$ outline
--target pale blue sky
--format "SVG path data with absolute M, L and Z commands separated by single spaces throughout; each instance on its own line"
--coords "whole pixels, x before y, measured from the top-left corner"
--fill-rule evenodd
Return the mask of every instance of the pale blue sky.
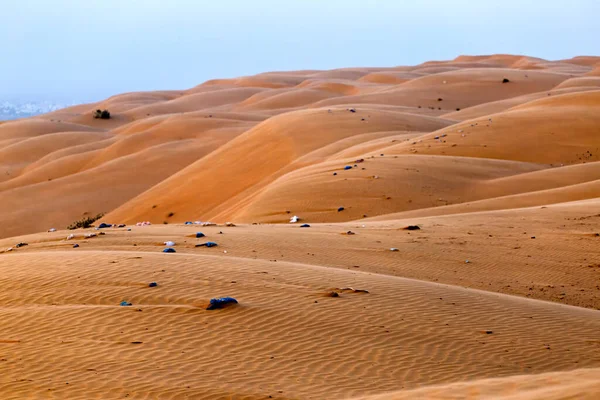
M 128 91 L 188 88 L 212 78 L 231 77 L 276 70 L 305 69 L 328 69 L 337 67 L 410 65 L 433 59 L 450 59 L 460 54 L 516 53 L 551 59 L 567 58 L 577 55 L 600 55 L 600 0 L 362 0 L 225 0 L 213 1 L 189 0 L 5 0 L 0 10 L 0 99 L 48 99 L 60 101 L 91 101 Z

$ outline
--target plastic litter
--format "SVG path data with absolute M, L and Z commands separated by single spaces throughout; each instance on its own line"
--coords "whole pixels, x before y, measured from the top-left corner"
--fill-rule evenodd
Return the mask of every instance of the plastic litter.
M 390 251 L 396 252 L 400 250 L 397 248 L 390 248 Z
M 120 304 L 120 306 L 132 306 L 132 303 L 126 301 L 122 301 Z
M 98 229 L 108 228 L 112 227 L 112 224 L 102 223 L 98 226 Z
M 348 165 L 344 167 L 344 170 L 348 170 L 353 169 L 351 168 L 353 167 Z
M 345 208 L 344 207 L 340 207 L 336 210 L 339 212 L 344 211 Z
M 218 244 L 214 242 L 205 242 L 207 243 L 198 244 L 194 247 L 214 247 L 218 246 Z
M 238 302 L 235 298 L 231 297 L 223 297 L 221 298 L 214 298 L 210 300 L 210 303 L 206 309 L 211 310 L 220 309 L 228 305 L 233 304 L 237 304 Z
M 74 243 L 73 248 L 78 248 L 79 246 L 79 244 L 75 244 Z
M 308 228 L 311 226 L 308 224 L 304 224 L 299 227 L 301 228 Z
M 196 238 L 197 238 L 206 237 L 204 236 L 206 235 L 201 232 L 197 232 L 196 234 Z
M 297 223 L 299 221 L 299 217 L 298 216 L 294 216 L 290 218 L 290 223 Z
M 170 246 L 175 246 L 175 242 L 171 241 L 167 241 L 163 243 L 165 244 L 163 245 Z
M 175 249 L 171 248 L 166 248 L 161 252 L 166 253 L 175 253 L 176 251 Z
M 152 287 L 156 287 L 158 286 L 157 282 L 152 282 L 147 286 Z

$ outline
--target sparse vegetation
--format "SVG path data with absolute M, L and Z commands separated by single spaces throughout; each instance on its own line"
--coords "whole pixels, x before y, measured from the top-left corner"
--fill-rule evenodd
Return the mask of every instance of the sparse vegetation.
M 104 213 L 100 213 L 93 217 L 84 217 L 74 222 L 68 226 L 67 225 L 67 229 L 72 230 L 82 228 L 88 228 L 92 227 L 94 222 L 100 219 L 104 216 Z
M 111 117 L 110 112 L 107 110 L 101 110 L 99 109 L 94 112 L 94 118 L 99 119 L 110 119 Z

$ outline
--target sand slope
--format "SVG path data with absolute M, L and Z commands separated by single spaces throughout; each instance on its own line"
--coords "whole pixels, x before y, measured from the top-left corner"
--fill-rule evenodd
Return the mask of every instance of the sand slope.
M 0 391 L 2 398 L 111 398 L 288 399 L 347 398 L 395 392 L 382 398 L 461 398 L 460 393 L 507 394 L 534 399 L 548 393 L 548 379 L 566 393 L 599 393 L 592 374 L 580 368 L 600 368 L 597 332 L 600 327 L 600 312 L 556 303 L 561 302 L 600 307 L 597 268 L 586 265 L 599 257 L 593 229 L 600 207 L 599 201 L 532 209 L 409 220 L 321 225 L 303 229 L 293 226 L 202 227 L 206 239 L 190 238 L 198 227 L 176 225 L 107 229 L 105 235 L 86 240 L 82 235 L 93 230 L 36 234 L 0 241 L 0 247 L 24 240 L 30 245 L 0 255 L 1 282 Z M 233 295 L 240 303 L 232 308 L 213 311 L 203 310 L 211 296 Z M 161 254 L 164 240 L 175 240 L 177 254 Z M 547 373 L 573 370 L 558 380 L 552 375 L 514 378 L 519 375 Z M 220 243 L 216 248 L 193 248 L 205 239 Z M 423 227 L 421 231 L 405 231 L 401 228 L 415 221 Z M 122 300 L 133 303 L 132 307 L 119 307 Z M 157 288 L 146 287 L 151 280 L 159 283 Z M 356 294 L 346 287 L 369 291 Z M 72 232 L 75 239 L 63 240 Z M 352 229 L 356 235 L 341 234 Z M 502 380 L 476 381 L 494 377 Z
M 247 222 L 284 222 L 290 209 L 316 221 L 346 221 L 362 217 L 491 199 L 530 191 L 520 180 L 493 190 L 498 171 L 481 175 L 480 168 L 489 168 L 486 159 L 518 161 L 501 166 L 503 176 L 513 177 L 536 170 L 598 160 L 597 125 L 599 87 L 595 73 L 600 61 L 590 56 L 557 61 L 502 54 L 487 56 L 461 56 L 449 61 L 434 61 L 415 66 L 272 72 L 232 79 L 215 79 L 190 89 L 120 94 L 95 104 L 81 105 L 29 119 L 0 124 L 0 201 L 13 212 L 0 214 L 0 237 L 61 227 L 83 216 L 103 212 L 120 221 L 180 222 L 193 219 L 237 220 Z M 386 155 L 349 180 L 332 177 L 341 166 L 382 154 Z M 559 189 L 579 182 L 575 179 L 549 182 L 543 188 Z M 107 108 L 113 113 L 110 120 L 93 120 L 92 111 Z M 428 174 L 417 173 L 410 165 L 426 162 Z M 331 212 L 358 199 L 350 213 Z M 42 196 L 56 198 L 57 204 L 35 201 Z M 432 165 L 423 155 L 440 155 Z M 380 181 L 368 178 L 387 176 Z M 459 164 L 466 169 L 453 171 Z

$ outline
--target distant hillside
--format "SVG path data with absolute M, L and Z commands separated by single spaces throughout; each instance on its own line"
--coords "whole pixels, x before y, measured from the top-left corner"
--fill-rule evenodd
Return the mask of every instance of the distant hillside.
M 73 105 L 75 103 L 67 104 L 63 104 L 45 101 L 0 101 L 0 120 L 10 120 L 30 117 L 51 112 Z

